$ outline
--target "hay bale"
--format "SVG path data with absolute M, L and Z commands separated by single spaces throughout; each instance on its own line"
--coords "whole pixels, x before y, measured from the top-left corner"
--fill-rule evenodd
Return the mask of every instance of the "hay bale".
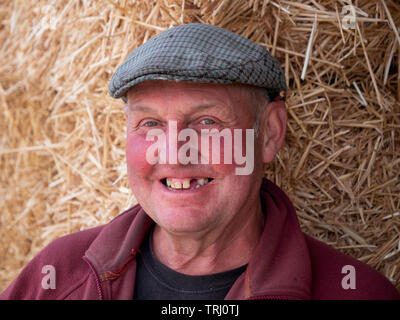
M 359 15 L 354 29 L 345 29 L 342 24 L 346 14 L 341 12 L 347 1 L 287 1 L 281 0 L 221 1 L 189 0 L 93 1 L 61 1 L 39 0 L 34 2 L 10 1 L 0 7 L 0 129 L 0 238 L 0 292 L 4 289 L 18 273 L 47 243 L 60 236 L 105 223 L 136 202 L 126 179 L 125 156 L 125 126 L 121 102 L 112 100 L 107 93 L 108 82 L 114 70 L 134 48 L 168 27 L 184 23 L 201 22 L 217 25 L 238 33 L 266 47 L 281 62 L 289 87 L 287 103 L 289 117 L 286 143 L 274 162 L 266 166 L 266 176 L 284 189 L 293 201 L 305 232 L 369 264 L 380 271 L 400 289 L 400 147 L 400 40 L 398 28 L 400 24 L 400 5 L 393 1 L 358 1 L 357 6 L 369 16 Z

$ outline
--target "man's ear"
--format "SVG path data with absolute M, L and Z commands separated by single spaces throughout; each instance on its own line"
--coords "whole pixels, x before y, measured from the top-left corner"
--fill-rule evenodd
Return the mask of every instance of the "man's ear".
M 260 136 L 262 139 L 262 152 L 263 162 L 266 163 L 271 162 L 282 147 L 285 137 L 286 132 L 287 114 L 286 107 L 284 101 L 273 101 L 268 104 L 262 117 L 262 120 L 260 126 Z

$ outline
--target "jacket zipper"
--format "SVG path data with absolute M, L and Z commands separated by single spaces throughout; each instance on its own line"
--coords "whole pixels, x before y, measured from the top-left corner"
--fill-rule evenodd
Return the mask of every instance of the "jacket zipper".
M 90 261 L 85 255 L 83 258 L 88 264 L 90 268 L 94 275 L 96 284 L 97 291 L 99 298 L 99 300 L 103 300 L 103 295 L 100 283 L 100 280 L 98 275 L 93 265 Z

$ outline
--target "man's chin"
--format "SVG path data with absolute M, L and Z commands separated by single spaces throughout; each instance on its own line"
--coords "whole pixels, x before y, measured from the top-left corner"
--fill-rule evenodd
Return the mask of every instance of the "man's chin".
M 174 233 L 178 233 L 195 232 L 200 231 L 207 227 L 210 223 L 212 219 L 212 215 L 207 213 L 207 211 L 203 208 L 172 208 L 168 209 L 163 209 L 156 213 L 156 220 L 157 224 L 167 231 Z

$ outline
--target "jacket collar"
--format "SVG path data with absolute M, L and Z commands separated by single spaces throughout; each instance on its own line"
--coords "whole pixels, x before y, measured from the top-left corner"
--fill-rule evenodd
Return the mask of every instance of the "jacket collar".
M 123 273 L 130 263 L 135 257 L 140 248 L 143 239 L 154 223 L 152 219 L 148 216 L 140 206 L 137 205 L 122 213 L 105 226 L 93 242 L 85 253 L 85 257 L 88 258 L 99 276 L 101 281 L 114 279 Z
M 290 200 L 280 188 L 268 180 L 264 179 L 261 188 L 261 198 L 263 202 L 263 208 L 265 215 L 265 226 L 260 240 L 248 264 L 247 270 L 235 283 L 225 299 L 310 299 L 312 280 L 310 259 L 306 242 L 300 227 L 295 210 Z
M 266 216 L 264 230 L 260 240 L 249 262 L 246 270 L 237 280 L 227 295 L 225 299 L 309 299 L 311 295 L 311 265 L 308 251 L 304 236 L 301 231 L 295 210 L 289 199 L 279 187 L 264 178 L 261 189 L 261 199 L 263 203 L 263 209 Z M 121 214 L 105 226 L 87 250 L 85 256 L 94 267 L 101 281 L 117 279 L 129 266 L 138 251 L 145 236 L 154 223 L 141 207 L 137 205 Z

